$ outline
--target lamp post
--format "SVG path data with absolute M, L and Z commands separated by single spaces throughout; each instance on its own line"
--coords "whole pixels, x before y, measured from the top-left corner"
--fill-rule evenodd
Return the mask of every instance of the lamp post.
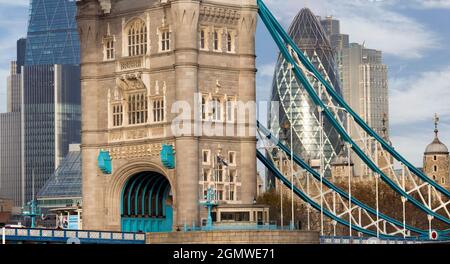
M 31 201 L 27 203 L 27 208 L 26 209 L 22 208 L 22 215 L 25 216 L 30 217 L 31 219 L 31 228 L 35 228 L 36 226 L 36 217 L 40 215 L 40 211 L 38 207 L 36 198 L 35 198 L 34 179 L 34 169 L 32 172 L 32 199 Z
M 215 200 L 215 193 L 214 191 L 210 186 L 207 191 L 206 202 L 202 203 L 206 208 L 207 206 L 208 212 L 207 224 L 206 228 L 207 230 L 211 230 L 213 226 L 212 215 L 212 208 L 216 206 L 217 206 L 217 202 Z

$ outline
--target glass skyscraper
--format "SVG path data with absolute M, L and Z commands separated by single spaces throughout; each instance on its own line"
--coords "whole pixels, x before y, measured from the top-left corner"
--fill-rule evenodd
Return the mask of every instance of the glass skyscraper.
M 273 133 L 284 139 L 290 146 L 290 128 L 293 127 L 293 147 L 294 151 L 315 168 L 320 167 L 321 147 L 321 128 L 318 109 L 302 85 L 298 83 L 292 70 L 284 58 L 280 54 L 276 67 L 274 75 L 272 97 L 272 101 L 280 102 L 279 109 L 270 111 L 269 116 L 269 126 Z M 336 91 L 341 95 L 340 82 L 333 51 L 326 33 L 317 18 L 309 9 L 306 8 L 301 10 L 292 23 L 289 29 L 289 34 L 298 46 L 311 61 L 326 79 L 331 83 Z M 325 165 L 330 163 L 339 153 L 341 148 L 341 141 L 338 134 L 324 116 L 323 147 Z M 325 176 L 330 176 L 331 171 L 331 167 L 328 165 L 324 167 Z M 316 80 L 312 80 L 313 86 L 317 91 L 319 86 Z
M 30 15 L 27 36 L 25 63 L 23 72 L 22 101 L 23 105 L 22 110 L 23 134 L 22 134 L 24 195 L 25 202 L 31 200 L 33 184 L 37 193 L 51 177 L 63 158 L 67 155 L 70 143 L 80 143 L 81 118 L 80 99 L 81 95 L 80 84 L 80 54 L 79 39 L 76 27 L 76 3 L 72 0 L 31 0 Z
M 21 137 L 22 133 L 21 116 L 21 99 L 22 75 L 20 70 L 23 65 L 23 61 L 24 57 L 26 40 L 21 38 L 17 43 L 17 61 L 12 61 L 10 65 L 10 73 L 7 79 L 7 113 L 0 113 L 0 195 L 4 198 L 12 199 L 15 207 L 19 207 L 23 205 L 23 200 L 22 161 L 22 146 Z
M 77 12 L 75 0 L 31 0 L 30 13 L 28 24 L 26 57 L 25 64 L 30 65 L 67 64 L 79 64 L 80 58 L 80 50 L 79 39 L 75 17 Z

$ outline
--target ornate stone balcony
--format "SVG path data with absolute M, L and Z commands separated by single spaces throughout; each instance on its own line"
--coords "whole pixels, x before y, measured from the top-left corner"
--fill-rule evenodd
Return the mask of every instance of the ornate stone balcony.
M 118 60 L 117 61 L 116 71 L 118 72 L 122 72 L 138 70 L 146 68 L 150 67 L 149 66 L 149 59 L 145 56 L 135 56 L 133 57 L 124 57 Z

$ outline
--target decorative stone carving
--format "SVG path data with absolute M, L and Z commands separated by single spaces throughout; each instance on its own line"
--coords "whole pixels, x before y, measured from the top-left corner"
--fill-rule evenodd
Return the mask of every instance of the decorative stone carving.
M 147 144 L 131 146 L 115 147 L 108 149 L 112 160 L 123 159 L 130 159 L 141 158 L 146 157 L 155 158 L 159 157 L 162 149 L 162 143 L 156 143 L 152 144 Z M 171 145 L 175 147 L 173 142 L 169 143 L 165 143 Z
M 122 92 L 128 91 L 141 90 L 146 89 L 146 86 L 143 81 L 140 73 L 134 73 L 130 74 L 126 74 L 116 79 L 116 85 L 120 88 Z
M 204 22 L 224 23 L 225 24 L 237 24 L 240 18 L 240 13 L 239 11 L 227 8 L 207 6 L 202 6 L 200 10 L 200 20 Z
M 102 10 L 105 14 L 109 14 L 111 11 L 111 1 L 109 0 L 99 0 L 100 5 Z

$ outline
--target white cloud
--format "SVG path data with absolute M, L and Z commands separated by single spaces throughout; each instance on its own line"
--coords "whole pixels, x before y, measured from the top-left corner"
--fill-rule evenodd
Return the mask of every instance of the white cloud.
M 449 67 L 436 71 L 422 73 L 417 76 L 413 76 L 405 78 L 393 79 L 390 84 L 391 89 L 390 100 L 391 123 L 394 125 L 403 125 L 426 121 L 431 119 L 434 113 L 439 113 L 445 119 L 450 119 L 450 106 L 449 102 L 450 94 L 450 65 Z
M 438 47 L 439 39 L 438 35 L 432 32 L 432 30 L 423 26 L 420 22 L 404 15 L 399 12 L 400 7 L 396 5 L 397 1 L 349 0 L 322 0 L 318 1 L 312 1 L 307 5 L 318 15 L 332 15 L 341 21 L 341 29 L 342 33 L 349 34 L 351 42 L 365 42 L 368 47 L 382 50 L 385 53 L 408 59 L 413 58 L 419 58 L 423 56 L 426 50 Z M 298 11 L 305 6 L 304 1 L 292 0 L 266 0 L 269 7 L 275 14 L 285 25 L 289 24 Z
M 410 162 L 419 167 L 423 166 L 423 155 L 426 148 L 432 141 L 434 138 L 434 126 L 432 117 L 430 115 L 428 122 L 424 123 L 419 126 L 411 126 L 415 128 L 410 129 L 406 129 L 395 131 L 398 132 L 391 136 L 391 140 L 395 149 L 404 157 Z M 450 146 L 450 134 L 446 132 L 450 131 L 450 125 L 447 123 L 443 123 L 439 125 L 440 134 L 439 132 L 439 138 L 442 142 L 448 146 Z
M 272 78 L 274 73 L 275 66 L 275 62 L 271 63 L 262 65 L 258 65 L 258 74 L 262 77 L 268 77 Z
M 450 0 L 416 0 L 416 1 L 420 6 L 424 8 L 435 9 L 450 9 Z

